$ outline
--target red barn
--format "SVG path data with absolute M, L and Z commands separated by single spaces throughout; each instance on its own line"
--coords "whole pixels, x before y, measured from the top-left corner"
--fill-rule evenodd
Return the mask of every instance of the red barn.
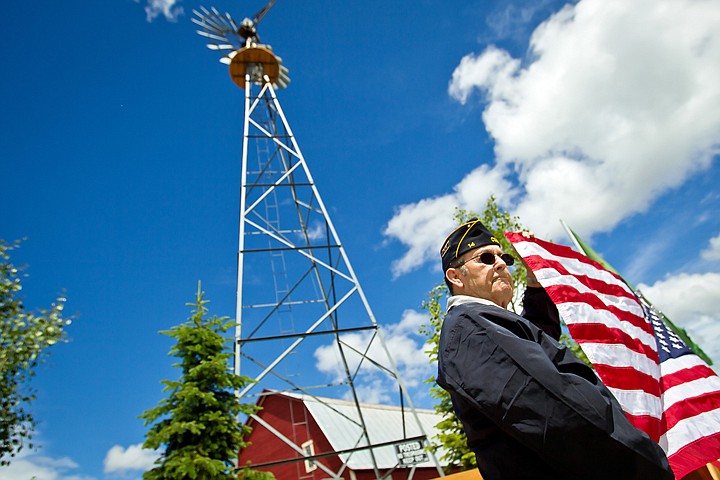
M 254 469 L 272 472 L 278 480 L 297 479 L 317 480 L 340 477 L 345 480 L 365 480 L 378 478 L 374 469 L 375 464 L 383 478 L 425 480 L 439 477 L 434 463 L 422 446 L 421 432 L 410 411 L 391 406 L 364 404 L 360 406 L 370 441 L 374 445 L 383 445 L 370 450 L 363 435 L 359 416 L 354 402 L 301 395 L 266 391 L 257 403 L 263 408 L 256 416 L 260 419 L 249 418 L 248 423 L 253 429 L 247 440 L 252 443 L 239 453 L 239 465 L 251 464 Z M 415 409 L 423 429 L 430 438 L 436 434 L 435 426 L 441 419 L 434 411 Z

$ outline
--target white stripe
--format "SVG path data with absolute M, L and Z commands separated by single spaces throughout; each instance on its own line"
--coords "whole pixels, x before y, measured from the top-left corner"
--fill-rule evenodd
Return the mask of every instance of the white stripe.
M 607 310 L 597 310 L 588 304 L 581 302 L 566 302 L 558 305 L 558 309 L 567 325 L 592 324 L 601 324 L 609 328 L 614 328 L 619 329 L 637 340 L 654 351 L 656 351 L 656 341 L 654 336 L 631 323 L 627 321 L 618 319 L 619 318 Z
M 683 383 L 675 386 L 665 391 L 662 395 L 663 403 L 666 410 L 678 402 L 690 398 L 715 392 L 720 392 L 720 378 L 716 376 L 701 378 Z
M 705 366 L 709 368 L 706 362 L 696 355 L 692 354 L 686 354 L 688 355 L 683 355 L 677 358 L 671 358 L 661 363 L 661 371 L 663 376 L 673 374 L 681 370 L 691 368 L 698 366 Z
M 524 257 L 532 255 L 537 255 L 549 260 L 554 260 L 560 262 L 567 269 L 569 273 L 576 275 L 585 275 L 600 281 L 617 286 L 624 289 L 630 295 L 634 295 L 625 283 L 617 278 L 607 270 L 598 268 L 592 265 L 573 258 L 557 256 L 549 252 L 538 244 L 533 242 L 523 241 L 513 244 L 519 254 Z
M 608 387 L 608 388 L 618 401 L 621 406 L 623 411 L 631 415 L 646 415 L 657 419 L 661 419 L 663 410 L 660 398 L 656 396 L 640 390 L 624 390 Z
M 654 378 L 659 378 L 659 365 L 644 355 L 631 350 L 623 344 L 606 344 L 586 342 L 581 345 L 582 350 L 593 364 L 601 364 L 616 367 L 629 367 L 646 374 Z
M 704 412 L 692 417 L 684 419 L 679 422 L 659 438 L 659 443 L 668 456 L 675 454 L 680 449 L 687 444 L 707 436 L 720 432 L 720 409 L 715 409 L 710 411 Z
M 546 289 L 553 286 L 567 286 L 575 289 L 580 293 L 588 293 L 594 295 L 606 306 L 613 306 L 625 312 L 628 312 L 636 316 L 644 318 L 644 311 L 639 303 L 635 298 L 631 298 L 607 294 L 589 287 L 583 284 L 574 276 L 563 275 L 551 268 L 544 268 L 534 272 L 538 280 Z

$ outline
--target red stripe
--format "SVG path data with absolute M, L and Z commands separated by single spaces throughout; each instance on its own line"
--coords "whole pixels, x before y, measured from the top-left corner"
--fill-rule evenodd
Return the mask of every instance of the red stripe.
M 594 368 L 606 386 L 622 390 L 640 390 L 660 398 L 660 388 L 658 380 L 651 375 L 642 372 L 630 367 L 618 367 L 610 365 L 600 364 L 595 364 Z
M 645 318 L 638 316 L 626 311 L 621 310 L 615 306 L 607 305 L 600 300 L 595 294 L 587 292 L 583 294 L 573 287 L 566 285 L 554 285 L 545 289 L 553 301 L 557 305 L 570 302 L 589 304 L 594 309 L 608 311 L 621 321 L 626 321 L 648 333 L 654 335 L 652 328 Z
M 647 415 L 632 415 L 625 412 L 625 415 L 633 426 L 648 434 L 648 436 L 656 442 L 659 441 L 661 429 L 661 420 Z
M 568 328 L 573 339 L 580 343 L 588 342 L 606 344 L 620 344 L 624 345 L 631 350 L 647 357 L 655 363 L 659 362 L 657 351 L 619 328 L 608 327 L 603 324 L 597 323 L 582 323 L 580 324 L 569 324 Z
M 720 409 L 720 391 L 716 391 L 692 397 L 687 397 L 682 400 L 677 402 L 665 410 L 663 416 L 667 431 L 673 428 L 678 422 L 687 418 L 691 418 L 699 414 L 706 412 Z
M 717 432 L 689 443 L 678 450 L 672 455 L 668 457 L 671 467 L 677 479 L 679 479 L 696 470 L 706 465 L 709 459 L 716 459 L 720 458 L 720 432 Z
M 673 387 L 687 382 L 702 378 L 707 378 L 718 375 L 706 365 L 697 365 L 690 368 L 679 370 L 671 374 L 663 375 L 661 379 L 661 385 L 663 392 Z

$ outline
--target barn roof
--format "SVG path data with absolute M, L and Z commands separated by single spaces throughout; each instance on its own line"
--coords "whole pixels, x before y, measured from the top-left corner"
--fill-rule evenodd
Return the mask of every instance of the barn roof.
M 320 428 L 335 451 L 346 450 L 368 445 L 363 436 L 358 413 L 354 402 L 342 400 L 287 393 L 281 394 L 301 400 Z M 406 407 L 404 412 L 405 422 L 405 433 L 403 433 L 403 411 L 401 407 L 361 403 L 360 407 L 370 440 L 373 445 L 387 442 L 391 442 L 423 435 L 411 413 Z M 370 450 L 362 450 L 338 456 L 353 470 L 372 469 L 373 465 Z M 399 462 L 394 444 L 373 449 L 378 468 L 391 468 Z M 439 433 L 434 426 L 443 419 L 433 411 L 424 409 L 415 409 L 425 434 L 430 438 Z M 418 467 L 435 467 L 434 463 L 429 460 L 417 464 Z

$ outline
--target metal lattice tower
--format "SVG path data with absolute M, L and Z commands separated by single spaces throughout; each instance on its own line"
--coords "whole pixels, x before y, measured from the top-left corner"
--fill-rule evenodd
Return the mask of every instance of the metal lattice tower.
M 361 407 L 363 397 L 360 383 L 373 382 L 382 390 L 382 396 L 391 398 L 403 408 L 403 419 L 421 431 L 421 440 L 427 445 L 427 437 L 347 255 L 276 94 L 276 88 L 284 88 L 289 81 L 286 70 L 269 45 L 260 44 L 255 26 L 273 4 L 274 0 L 251 19 L 246 19 L 238 26 L 229 15 L 203 9 L 193 21 L 202 28 L 197 32 L 211 40 L 210 49 L 231 51 L 221 61 L 229 63 L 232 80 L 244 90 L 244 109 L 237 273 L 235 372 L 253 379 L 253 383 L 238 393 L 238 400 L 249 403 L 269 392 L 283 392 L 308 396 L 321 403 L 325 397 L 353 401 L 357 413 L 352 420 L 357 426 L 356 450 L 369 452 L 376 478 L 384 478 L 401 465 L 379 466 L 374 453 L 376 446 L 368 431 Z M 311 456 L 296 441 L 256 414 L 253 419 L 298 453 L 300 461 L 322 457 L 321 451 Z M 321 463 L 315 462 L 331 478 L 341 478 L 344 467 L 337 473 Z M 406 441 L 408 436 L 404 425 L 395 443 Z M 442 472 L 434 455 L 429 453 L 440 476 Z M 416 467 L 408 466 L 408 478 L 412 478 Z

